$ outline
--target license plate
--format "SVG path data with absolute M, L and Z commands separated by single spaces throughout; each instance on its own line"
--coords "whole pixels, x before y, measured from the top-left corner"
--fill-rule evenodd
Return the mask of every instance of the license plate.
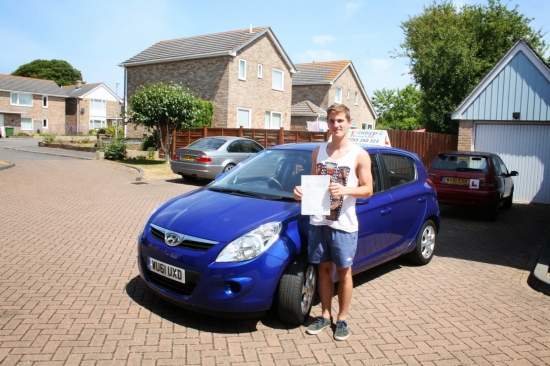
M 184 270 L 165 263 L 149 257 L 149 270 L 160 275 L 173 280 L 181 283 L 185 283 L 185 272 Z
M 464 185 L 468 186 L 470 183 L 470 179 L 464 178 L 446 177 L 442 177 L 442 183 L 458 185 Z
M 181 155 L 181 160 L 186 161 L 193 161 L 195 160 L 193 156 L 191 156 L 183 155 L 182 157 Z

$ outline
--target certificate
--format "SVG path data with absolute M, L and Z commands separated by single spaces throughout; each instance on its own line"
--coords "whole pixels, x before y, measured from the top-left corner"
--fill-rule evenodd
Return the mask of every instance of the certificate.
M 329 175 L 302 175 L 301 178 L 302 197 L 301 212 L 302 215 L 330 215 L 330 195 L 328 188 L 330 184 L 331 178 Z

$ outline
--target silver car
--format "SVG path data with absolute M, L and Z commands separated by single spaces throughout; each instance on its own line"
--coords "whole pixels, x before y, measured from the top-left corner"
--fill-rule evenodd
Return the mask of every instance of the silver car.
M 219 174 L 228 171 L 236 165 L 250 156 L 264 149 L 260 144 L 253 140 L 241 137 L 217 136 L 202 138 L 192 143 L 186 147 L 175 149 L 174 153 L 171 160 L 171 168 L 174 173 L 180 175 L 185 179 L 195 179 L 200 178 L 213 179 Z

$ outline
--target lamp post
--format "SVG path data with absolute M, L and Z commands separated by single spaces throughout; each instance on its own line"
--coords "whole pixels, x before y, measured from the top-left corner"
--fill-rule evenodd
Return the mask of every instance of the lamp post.
M 119 111 L 118 92 L 118 87 L 120 83 L 117 82 L 116 85 L 116 109 L 115 114 L 116 112 L 115 123 L 115 127 L 116 125 L 115 132 L 115 138 L 118 138 L 118 117 Z

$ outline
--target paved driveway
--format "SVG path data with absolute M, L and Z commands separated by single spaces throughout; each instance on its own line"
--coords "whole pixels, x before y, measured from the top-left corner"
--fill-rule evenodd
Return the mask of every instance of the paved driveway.
M 517 205 L 510 211 L 502 212 L 495 223 L 480 222 L 475 211 L 443 207 L 443 224 L 434 258 L 428 266 L 416 267 L 398 259 L 355 277 L 355 290 L 350 312 L 351 337 L 345 342 L 334 342 L 329 331 L 316 336 L 306 336 L 304 327 L 290 327 L 269 316 L 248 320 L 222 319 L 201 315 L 172 306 L 155 297 L 139 278 L 135 260 L 136 238 L 150 212 L 163 201 L 194 188 L 176 181 L 154 180 L 136 183 L 134 170 L 107 161 L 75 160 L 20 161 L 13 167 L 0 172 L 0 365 L 299 365 L 314 364 L 359 365 L 367 364 L 438 365 L 476 364 L 527 365 L 550 364 L 550 297 L 534 291 L 526 283 L 542 245 L 550 235 L 550 205 Z M 321 307 L 316 303 L 313 312 L 318 315 Z

